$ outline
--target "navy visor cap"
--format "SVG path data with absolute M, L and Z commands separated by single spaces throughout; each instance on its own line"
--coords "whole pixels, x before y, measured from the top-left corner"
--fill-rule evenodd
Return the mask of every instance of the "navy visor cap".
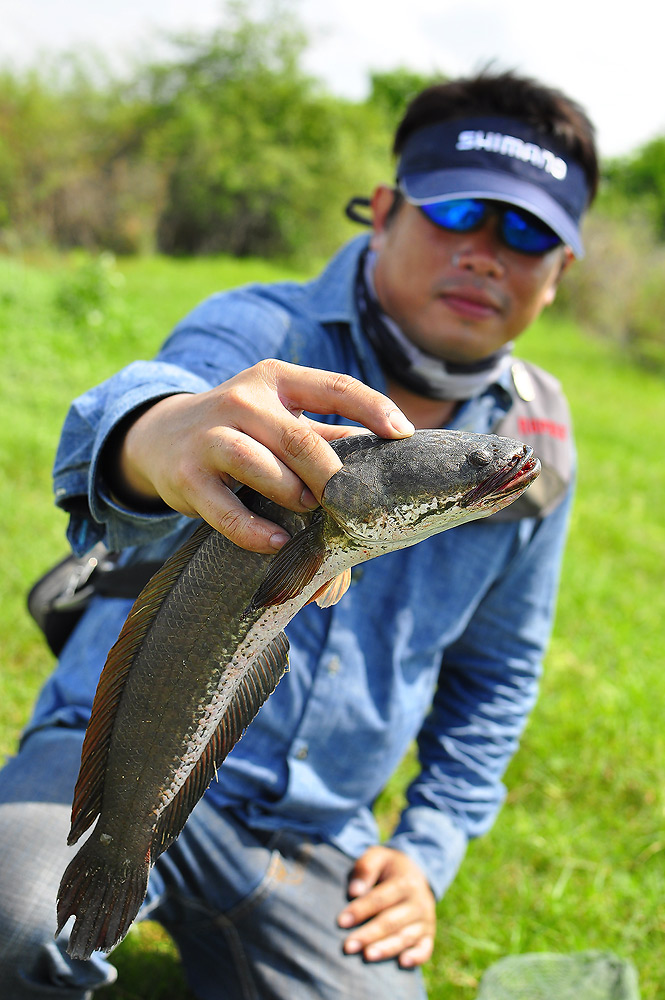
M 531 213 L 551 228 L 578 258 L 584 255 L 580 232 L 580 224 L 589 199 L 588 185 L 581 165 L 557 147 L 555 140 L 516 119 L 504 117 L 476 117 L 441 122 L 416 130 L 406 140 L 397 169 L 398 185 L 410 202 L 420 205 L 463 198 L 485 198 L 510 203 Z

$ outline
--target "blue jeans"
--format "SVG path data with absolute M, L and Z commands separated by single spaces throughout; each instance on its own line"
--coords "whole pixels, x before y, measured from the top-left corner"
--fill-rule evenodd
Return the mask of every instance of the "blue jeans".
M 155 865 L 139 919 L 158 920 L 177 943 L 190 988 L 200 1000 L 325 1000 L 390 998 L 394 1000 L 423 1000 L 425 993 L 419 970 L 401 970 L 395 961 L 368 964 L 359 956 L 344 956 L 341 943 L 348 932 L 338 929 L 335 916 L 344 907 L 351 860 L 328 843 L 306 840 L 286 830 L 270 833 L 250 830 L 228 812 L 221 813 L 201 799 L 179 838 Z M 82 731 L 53 727 L 32 734 L 0 773 L 0 996 L 5 1000 L 88 1000 L 96 989 L 115 980 L 117 971 L 99 951 L 87 962 L 71 960 L 66 953 L 66 931 L 55 940 L 55 900 L 61 874 L 78 847 L 66 847 L 71 798 L 80 760 Z

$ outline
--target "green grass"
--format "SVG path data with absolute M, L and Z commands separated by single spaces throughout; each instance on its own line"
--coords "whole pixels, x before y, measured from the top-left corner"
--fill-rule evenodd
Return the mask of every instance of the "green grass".
M 662 379 L 626 365 L 612 347 L 564 323 L 547 318 L 524 336 L 519 351 L 557 374 L 568 391 L 576 423 L 579 454 L 579 489 L 564 567 L 557 622 L 539 701 L 507 780 L 509 798 L 491 834 L 472 845 L 460 875 L 439 907 L 438 947 L 426 974 L 432 1000 L 472 1000 L 484 968 L 506 953 L 607 948 L 636 963 L 644 1000 L 660 996 L 665 932 L 662 892 L 665 862 L 665 801 L 660 766 L 665 754 L 661 707 L 665 701 L 665 674 L 662 668 L 662 583 L 665 558 L 665 469 L 661 449 L 665 402 Z M 0 623 L 3 659 L 0 675 L 0 752 L 10 753 L 41 681 L 54 664 L 24 609 L 24 594 L 31 581 L 62 553 L 65 520 L 50 501 L 50 468 L 61 422 L 71 397 L 136 357 L 149 357 L 174 322 L 208 292 L 248 280 L 284 277 L 287 271 L 256 261 L 144 259 L 92 265 L 79 258 L 55 258 L 30 264 L 0 258 L 0 334 L 4 364 L 0 377 L 0 485 L 2 500 Z M 154 924 L 136 928 L 113 956 L 120 973 L 118 984 L 105 992 L 109 1000 L 183 1000 L 188 999 L 171 942 Z M 380 811 L 386 826 L 399 810 L 404 782 L 414 765 L 410 759 L 382 797 Z

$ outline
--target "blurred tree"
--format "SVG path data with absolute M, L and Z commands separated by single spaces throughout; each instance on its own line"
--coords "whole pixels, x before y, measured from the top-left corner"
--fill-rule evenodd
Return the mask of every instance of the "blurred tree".
M 183 254 L 223 251 L 238 255 L 323 256 L 355 232 L 342 211 L 350 196 L 369 194 L 375 184 L 391 176 L 390 147 L 392 130 L 406 98 L 428 80 L 406 69 L 373 74 L 370 97 L 357 103 L 334 97 L 300 68 L 306 39 L 292 12 L 292 0 L 266 0 L 257 14 L 255 0 L 228 0 L 221 10 L 219 25 L 211 31 L 164 37 L 167 55 L 140 62 L 124 80 L 113 75 L 96 52 L 61 55 L 25 73 L 0 73 L 0 246 L 49 241 L 60 247 L 107 248 L 120 253 L 154 249 Z
M 308 253 L 325 253 L 348 232 L 342 214 L 343 204 L 359 183 L 365 188 L 380 178 L 389 141 L 383 121 L 371 106 L 355 105 L 329 96 L 299 68 L 305 39 L 295 21 L 277 5 L 261 20 L 251 19 L 246 4 L 230 3 L 224 24 L 208 35 L 174 37 L 175 58 L 145 70 L 140 86 L 148 91 L 155 125 L 149 143 L 152 156 L 163 164 L 167 178 L 167 195 L 158 230 L 159 247 L 167 252 L 186 253 L 224 251 L 235 254 L 286 255 L 307 248 Z
M 424 75 L 404 67 L 393 70 L 380 72 L 376 71 L 370 74 L 370 81 L 371 87 L 369 99 L 369 103 L 381 109 L 386 115 L 392 129 L 396 126 L 406 105 L 419 91 L 432 84 L 445 81 L 446 77 L 442 74 Z
M 604 173 L 606 180 L 601 206 L 614 215 L 628 216 L 636 208 L 648 214 L 655 225 L 658 238 L 665 241 L 665 137 L 658 137 L 648 143 L 631 156 L 614 160 L 606 164 Z
M 6 71 L 0 75 L 0 244 L 51 242 L 58 246 L 106 247 L 123 252 L 138 249 L 142 240 L 154 225 L 149 208 L 158 198 L 160 179 L 150 164 L 138 160 L 140 140 L 127 144 L 127 133 L 136 132 L 137 107 L 127 105 L 121 98 L 122 86 L 114 80 L 99 57 L 66 55 L 44 61 L 40 68 L 13 74 Z

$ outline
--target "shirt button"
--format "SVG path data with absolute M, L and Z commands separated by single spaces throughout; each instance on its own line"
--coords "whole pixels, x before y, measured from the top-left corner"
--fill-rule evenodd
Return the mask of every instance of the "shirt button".
M 328 662 L 327 667 L 328 672 L 332 675 L 338 674 L 341 664 L 340 659 L 336 656 L 332 656 Z
M 305 760 L 308 755 L 308 744 L 304 744 L 296 751 L 295 755 L 296 759 L 301 760 Z

